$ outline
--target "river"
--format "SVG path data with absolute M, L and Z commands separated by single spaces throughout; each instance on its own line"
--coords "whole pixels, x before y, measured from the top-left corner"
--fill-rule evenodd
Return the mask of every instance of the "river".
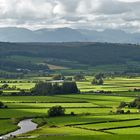
M 29 132 L 37 129 L 37 124 L 33 122 L 32 123 L 32 119 L 25 119 L 27 120 L 23 120 L 18 123 L 18 125 L 20 128 L 19 129 L 15 131 L 2 136 L 0 137 L 4 139 L 5 139 L 11 136 L 15 136 Z

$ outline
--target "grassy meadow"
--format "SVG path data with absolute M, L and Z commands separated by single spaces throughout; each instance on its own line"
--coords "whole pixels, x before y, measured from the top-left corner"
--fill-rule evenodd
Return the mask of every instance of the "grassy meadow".
M 89 140 L 93 139 L 102 140 L 114 140 L 123 139 L 138 140 L 140 135 L 140 113 L 138 113 L 136 108 L 131 108 L 125 107 L 124 111 L 130 110 L 131 114 L 118 114 L 114 113 L 119 105 L 121 101 L 129 102 L 133 101 L 139 94 L 139 92 L 133 92 L 133 88 L 139 88 L 140 84 L 140 77 L 132 78 L 121 77 L 109 78 L 104 79 L 104 85 L 99 86 L 97 85 L 92 85 L 91 81 L 93 77 L 87 75 L 86 80 L 77 83 L 78 87 L 83 94 L 53 95 L 55 96 L 8 96 L 11 91 L 18 92 L 23 89 L 27 91 L 34 87 L 35 83 L 34 80 L 41 80 L 45 81 L 51 79 L 51 77 L 33 77 L 32 80 L 30 78 L 26 79 L 18 80 L 14 83 L 8 81 L 14 81 L 11 79 L 9 80 L 1 79 L 1 81 L 5 81 L 5 83 L 1 82 L 0 85 L 1 86 L 6 83 L 11 87 L 16 86 L 16 89 L 12 90 L 5 90 L 4 92 L 7 96 L 0 96 L 0 100 L 9 108 L 0 109 L 0 135 L 2 135 L 17 129 L 17 122 L 25 118 L 31 118 L 37 123 L 39 127 L 34 131 L 24 134 L 23 134 L 18 137 L 25 137 L 32 136 L 31 140 L 42 140 L 46 139 L 51 140 L 64 140 L 75 140 L 79 139 L 82 140 L 86 139 Z M 51 118 L 47 117 L 47 112 L 49 108 L 56 105 L 59 105 L 65 108 L 66 112 L 66 116 L 60 117 L 53 117 Z M 101 90 L 108 91 L 112 91 L 112 94 L 94 94 L 90 91 L 99 91 Z M 75 115 L 71 116 L 72 111 Z
M 44 139 L 45 135 L 50 139 L 55 139 L 55 136 L 74 138 L 81 136 L 89 138 L 94 138 L 97 134 L 101 139 L 103 134 L 107 137 L 112 136 L 129 134 L 129 130 L 131 130 L 131 134 L 139 134 L 140 124 L 140 115 L 136 109 L 131 109 L 131 114 L 118 115 L 110 113 L 111 109 L 113 112 L 118 105 L 119 105 L 120 101 L 124 101 L 128 102 L 133 100 L 135 98 L 131 97 L 105 96 L 106 95 L 88 95 L 71 95 L 65 96 L 67 95 L 54 96 L 42 97 L 44 96 L 34 97 L 29 96 L 27 97 L 9 97 L 11 96 L 4 97 L 0 97 L 0 100 L 4 102 L 9 108 L 0 110 L 0 123 L 3 125 L 0 125 L 2 130 L 0 133 L 1 135 L 5 133 L 17 129 L 15 121 L 21 118 L 35 118 L 32 120 L 39 125 L 44 124 L 43 126 L 32 132 L 22 135 L 23 136 L 28 136 L 30 135 L 36 137 L 40 137 L 40 139 Z M 50 107 L 55 105 L 60 105 L 65 107 L 67 116 L 61 117 L 47 118 L 47 111 Z M 75 113 L 75 116 L 70 116 L 71 111 Z M 125 108 L 126 112 L 129 109 Z M 1 126 L 5 125 L 6 127 Z

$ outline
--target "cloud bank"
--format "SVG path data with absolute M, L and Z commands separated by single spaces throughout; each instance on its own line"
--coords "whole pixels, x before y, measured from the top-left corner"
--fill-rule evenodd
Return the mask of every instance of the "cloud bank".
M 107 28 L 115 29 L 119 29 L 131 32 L 135 32 L 140 31 L 140 0 L 0 0 L 0 27 L 10 26 L 25 27 L 33 29 L 42 28 L 51 28 L 64 27 L 81 28 L 85 28 L 99 30 L 103 30 Z

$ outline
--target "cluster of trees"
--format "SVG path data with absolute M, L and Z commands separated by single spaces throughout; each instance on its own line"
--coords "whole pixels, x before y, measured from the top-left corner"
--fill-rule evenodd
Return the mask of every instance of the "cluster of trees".
M 59 80 L 72 81 L 73 80 L 78 81 L 82 81 L 86 80 L 85 76 L 82 74 L 77 74 L 73 76 L 75 77 L 65 77 L 65 76 L 61 74 L 56 74 L 58 75 L 53 75 L 52 79 L 55 80 Z
M 128 103 L 124 102 L 124 101 L 120 103 L 119 108 L 118 106 L 119 110 L 121 108 L 129 107 L 127 108 L 135 108 L 140 109 L 140 98 L 137 98 L 132 101 L 133 102 Z
M 0 88 L 0 90 L 13 90 L 17 89 L 15 85 L 14 84 L 11 88 L 8 84 L 3 84 Z
M 136 99 L 128 104 L 128 107 L 131 108 L 135 108 L 140 109 L 140 98 L 136 98 Z
M 94 77 L 91 83 L 91 84 L 96 85 L 103 85 L 104 83 L 104 79 L 103 81 L 104 75 L 105 74 L 100 74 L 102 73 L 95 75 L 95 79 Z
M 115 113 L 118 114 L 130 114 L 132 112 L 129 110 L 126 111 L 122 109 L 124 108 L 129 105 L 127 104 L 129 103 L 127 103 L 123 101 L 124 102 L 120 102 L 120 104 L 117 108 Z
M 74 82 L 64 82 L 61 84 L 57 83 L 45 82 L 39 82 L 39 84 L 38 82 L 32 90 L 31 89 L 31 94 L 34 95 L 47 95 L 62 94 L 67 94 L 74 93 L 78 93 L 80 92 L 78 88 L 76 83 Z

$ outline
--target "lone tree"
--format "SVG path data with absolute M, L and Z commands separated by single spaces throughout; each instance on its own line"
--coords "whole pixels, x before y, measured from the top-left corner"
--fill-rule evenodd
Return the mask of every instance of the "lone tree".
M 65 114 L 65 109 L 63 107 L 59 106 L 55 106 L 51 107 L 48 111 L 48 116 L 51 117 L 64 116 Z
M 93 85 L 103 85 L 104 83 L 103 79 L 101 78 L 102 79 L 98 79 L 94 78 L 91 83 Z
M 94 76 L 96 77 L 92 80 L 91 84 L 96 85 L 103 85 L 104 83 L 104 79 L 103 81 L 104 75 L 102 74 L 98 74 Z

